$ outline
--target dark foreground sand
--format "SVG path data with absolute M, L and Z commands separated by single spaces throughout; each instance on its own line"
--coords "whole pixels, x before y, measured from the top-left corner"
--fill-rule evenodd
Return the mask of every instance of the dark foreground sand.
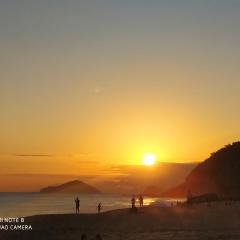
M 49 240 L 63 240 L 61 239 L 72 240 L 81 239 L 81 234 L 86 233 L 89 239 L 94 239 L 97 233 L 101 234 L 104 240 L 121 239 L 132 240 L 136 239 L 155 240 L 206 240 L 240 240 L 240 203 L 235 203 L 227 206 L 223 203 L 214 203 L 210 207 L 204 204 L 188 207 L 160 208 L 161 207 L 144 207 L 138 214 L 129 213 L 129 209 L 118 210 L 106 212 L 99 215 L 95 214 L 82 214 L 78 215 L 70 214 L 48 215 L 42 215 L 29 217 L 25 218 L 26 224 L 32 224 L 33 231 L 0 231 L 0 238 L 5 240 L 10 239 L 27 239 L 36 240 L 40 239 Z

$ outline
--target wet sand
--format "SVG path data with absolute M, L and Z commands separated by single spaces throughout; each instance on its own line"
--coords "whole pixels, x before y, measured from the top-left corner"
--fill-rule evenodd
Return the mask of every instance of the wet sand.
M 139 209 L 138 214 L 130 213 L 128 209 L 115 210 L 99 214 L 78 214 L 80 215 L 71 214 L 43 215 L 33 216 L 25 218 L 25 224 L 31 224 L 33 231 L 4 231 L 0 231 L 0 239 L 33 239 L 58 240 L 67 239 L 72 240 L 81 239 L 81 234 L 85 233 L 89 239 L 95 239 L 95 234 L 101 234 L 103 239 L 116 240 L 124 239 L 129 240 L 137 239 L 156 240 L 199 240 L 203 240 L 207 239 L 216 240 L 240 240 L 240 203 L 235 203 L 228 205 L 221 202 L 209 205 L 205 204 L 201 204 L 193 206 L 178 206 L 172 208 L 146 207 Z

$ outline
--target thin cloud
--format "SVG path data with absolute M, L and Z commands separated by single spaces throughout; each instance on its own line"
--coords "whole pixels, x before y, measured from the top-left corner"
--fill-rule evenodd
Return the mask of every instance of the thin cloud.
M 61 155 L 53 154 L 31 154 L 25 153 L 22 153 L 18 154 L 11 154 L 11 156 L 20 157 L 44 157 L 49 158 L 47 157 L 61 158 L 59 157 L 64 158 L 74 158 L 78 159 L 83 158 L 88 156 L 89 155 L 85 153 L 71 154 L 65 154 Z
M 81 164 L 100 164 L 99 161 L 93 160 L 77 160 L 76 163 Z
M 93 179 L 98 177 L 101 175 L 90 175 L 72 174 L 53 174 L 35 173 L 0 173 L 0 176 L 4 176 L 19 177 L 31 177 L 50 178 L 67 178 L 84 179 Z
M 13 156 L 20 157 L 56 157 L 56 155 L 46 154 L 13 154 Z

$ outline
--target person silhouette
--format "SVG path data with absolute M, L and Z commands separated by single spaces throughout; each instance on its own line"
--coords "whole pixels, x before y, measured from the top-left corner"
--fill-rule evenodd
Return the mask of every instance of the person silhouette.
M 137 208 L 135 207 L 135 203 L 136 201 L 134 195 L 131 200 L 132 208 L 133 209 Z
M 75 199 L 76 215 L 77 214 L 79 214 L 80 201 L 78 197 Z
M 140 207 L 143 207 L 143 196 L 141 194 L 139 197 L 139 201 Z
M 138 211 L 138 210 L 135 204 L 136 204 L 136 200 L 134 196 L 131 198 L 131 204 L 132 206 L 130 210 L 131 213 L 137 213 Z
M 98 215 L 101 211 L 102 207 L 101 202 L 100 202 L 97 207 L 98 211 Z

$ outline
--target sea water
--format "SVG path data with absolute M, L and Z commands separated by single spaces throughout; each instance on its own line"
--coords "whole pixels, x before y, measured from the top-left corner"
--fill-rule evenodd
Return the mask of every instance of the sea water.
M 127 208 L 131 206 L 131 197 L 129 196 L 114 195 L 108 194 L 61 194 L 27 193 L 0 193 L 0 217 L 22 217 L 43 214 L 52 214 L 75 213 L 75 203 L 74 201 L 77 196 L 80 200 L 80 213 L 96 213 L 98 203 L 101 202 L 102 206 L 102 211 L 114 210 L 115 209 Z M 173 199 L 155 198 L 144 198 L 144 204 L 147 205 L 155 204 L 163 206 L 169 206 Z M 138 205 L 138 202 L 135 203 Z

